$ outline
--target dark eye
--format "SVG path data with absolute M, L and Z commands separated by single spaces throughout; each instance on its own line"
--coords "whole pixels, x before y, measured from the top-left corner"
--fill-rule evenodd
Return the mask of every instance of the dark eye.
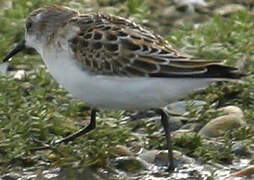
M 27 21 L 26 24 L 26 29 L 29 30 L 30 30 L 32 26 L 32 22 L 31 21 Z

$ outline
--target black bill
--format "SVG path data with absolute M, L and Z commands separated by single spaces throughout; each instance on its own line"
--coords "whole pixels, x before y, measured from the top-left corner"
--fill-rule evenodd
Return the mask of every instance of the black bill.
M 5 62 L 9 61 L 9 59 L 19 52 L 26 48 L 25 44 L 25 40 L 24 39 L 22 40 L 18 43 L 14 49 L 13 49 L 4 57 L 3 62 Z

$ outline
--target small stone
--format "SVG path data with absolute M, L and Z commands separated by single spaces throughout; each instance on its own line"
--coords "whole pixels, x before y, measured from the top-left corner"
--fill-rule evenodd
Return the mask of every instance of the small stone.
M 238 128 L 241 126 L 245 125 L 245 123 L 243 119 L 243 114 L 242 110 L 238 107 L 234 106 L 229 106 L 219 109 L 219 110 L 227 114 L 213 119 L 209 122 L 199 131 L 199 135 L 209 137 L 217 137 L 223 135 L 225 131 L 230 130 L 234 128 Z
M 180 121 L 185 120 L 187 119 L 183 117 L 183 118 L 179 116 L 174 116 L 168 115 L 168 117 L 169 127 L 170 131 L 174 131 L 180 129 L 182 127 L 183 123 Z M 160 125 L 161 121 L 161 117 L 155 116 L 157 117 L 153 117 L 146 120 L 147 124 L 149 123 L 156 124 L 154 123 L 159 123 Z
M 176 2 L 175 0 L 176 6 L 176 10 L 178 10 L 178 11 L 183 13 L 186 14 L 190 15 L 197 14 L 196 10 L 201 7 L 205 7 L 207 5 L 205 1 L 203 0 L 177 0 Z
M 205 6 L 208 4 L 203 0 L 174 0 L 175 3 L 179 5 L 183 5 L 196 6 Z
M 151 151 L 147 151 L 139 155 L 139 158 L 149 163 L 154 163 L 155 158 L 159 151 L 160 150 L 149 150 Z
M 121 145 L 116 145 L 115 147 L 111 148 L 111 153 L 115 155 L 124 156 L 133 156 L 134 155 L 128 148 L 128 147 Z
M 193 164 L 195 161 L 196 160 L 192 158 L 185 155 L 181 152 L 177 151 L 173 151 L 174 155 L 174 158 L 176 163 L 189 164 Z
M 226 5 L 225 5 L 215 10 L 215 13 L 222 16 L 228 16 L 235 12 L 245 9 L 246 8 L 242 5 L 238 4 L 228 4 Z
M 250 144 L 247 148 L 248 148 L 248 152 L 250 152 L 254 158 L 254 144 Z
M 44 179 L 42 178 L 46 179 L 54 179 L 54 177 L 57 177 L 61 171 L 61 168 L 57 167 L 52 167 L 54 168 L 50 168 L 41 172 L 43 173 L 40 175 L 43 177 L 40 179 Z M 78 169 L 77 167 L 76 169 Z
M 201 107 L 205 105 L 207 103 L 203 101 L 193 100 L 195 101 L 180 101 L 173 103 L 169 104 L 166 108 L 169 113 L 172 114 L 178 115 L 182 116 L 188 113 L 187 108 L 188 105 L 199 107 Z
M 189 123 L 182 126 L 181 129 L 190 130 L 194 132 L 198 132 L 202 127 L 201 123 L 195 123 L 197 122 L 193 123 Z
M 141 170 L 146 169 L 148 168 L 148 164 L 146 162 L 139 158 L 135 157 L 118 157 L 117 159 L 116 157 L 115 163 L 115 167 L 121 170 L 129 172 L 136 172 Z
M 183 125 L 183 122 L 181 121 L 187 121 L 187 118 L 180 116 L 169 116 L 169 122 L 170 130 L 173 131 L 180 129 Z
M 25 77 L 25 71 L 23 70 L 19 70 L 15 73 L 14 78 L 14 79 L 21 80 Z
M 0 176 L 0 179 L 5 180 L 15 180 L 22 176 L 20 173 L 15 172 L 11 172 L 2 176 Z
M 247 156 L 249 154 L 246 146 L 241 142 L 235 142 L 232 146 L 232 152 L 237 155 L 243 156 Z
M 3 62 L 5 63 L 0 64 L 0 73 L 6 73 L 8 68 L 9 64 L 8 62 Z
M 160 151 L 159 153 L 158 151 L 155 157 L 155 160 L 154 161 L 156 165 L 165 166 L 168 164 L 168 152 L 166 151 Z
M 160 13 L 160 16 L 164 17 L 168 17 L 168 19 L 172 22 L 173 22 L 183 17 L 183 13 L 178 11 L 175 6 L 168 6 L 170 7 L 165 7 L 165 8 L 161 10 L 162 11 L 158 13 Z
M 194 163 L 195 160 L 189 157 L 188 157 L 180 152 L 176 151 L 173 151 L 174 162 L 176 167 L 180 165 L 181 164 L 190 164 Z M 155 164 L 159 166 L 167 166 L 168 162 L 168 151 L 166 150 L 162 151 L 158 151 L 156 154 L 154 161 Z
M 33 87 L 33 85 L 29 82 L 25 82 L 21 84 L 21 87 L 25 89 L 29 89 Z

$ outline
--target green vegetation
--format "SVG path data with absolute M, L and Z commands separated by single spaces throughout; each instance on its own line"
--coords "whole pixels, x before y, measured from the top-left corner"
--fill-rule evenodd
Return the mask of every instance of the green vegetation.
M 149 142 L 146 148 L 158 148 L 165 149 L 164 137 L 156 132 L 162 126 L 141 121 L 137 123 L 123 124 L 119 125 L 122 114 L 118 111 L 107 112 L 101 111 L 98 118 L 97 128 L 92 132 L 66 145 L 60 145 L 38 154 L 34 149 L 39 145 L 32 141 L 33 137 L 45 142 L 65 136 L 79 129 L 89 121 L 89 107 L 77 100 L 70 98 L 64 90 L 59 87 L 41 64 L 40 57 L 32 50 L 28 50 L 24 53 L 21 53 L 15 57 L 10 66 L 11 70 L 26 69 L 26 76 L 21 80 L 14 79 L 12 73 L 0 76 L 0 174 L 8 170 L 10 164 L 20 166 L 31 166 L 42 160 L 61 167 L 70 166 L 74 164 L 83 167 L 108 166 L 109 149 L 118 144 L 127 145 L 134 141 L 139 141 L 131 132 L 134 126 L 142 126 L 147 133 Z M 169 33 L 166 39 L 184 52 L 200 58 L 227 60 L 226 64 L 244 64 L 242 70 L 251 76 L 243 79 L 240 84 L 235 82 L 213 84 L 208 88 L 192 94 L 186 99 L 200 99 L 208 103 L 201 109 L 190 108 L 189 117 L 205 122 L 216 116 L 215 110 L 226 105 L 237 105 L 243 109 L 246 121 L 252 125 L 254 121 L 254 83 L 253 79 L 254 67 L 254 17 L 246 10 L 235 14 L 226 20 L 216 16 L 206 23 L 197 28 L 190 26 L 184 26 Z M 68 5 L 69 1 L 51 0 L 42 1 L 26 0 L 13 1 L 13 8 L 5 10 L 0 17 L 0 54 L 1 58 L 13 47 L 13 43 L 18 42 L 23 36 L 23 20 L 32 9 L 51 4 L 61 4 Z M 247 129 L 238 129 L 222 138 L 227 142 L 221 151 L 203 144 L 198 136 L 179 138 L 174 144 L 175 148 L 204 160 L 226 161 L 230 162 L 232 158 L 230 138 L 243 140 L 249 138 L 253 142 L 253 128 Z M 124 1 L 124 8 L 131 16 L 140 18 L 148 19 L 147 14 L 150 10 L 148 5 L 142 1 Z M 99 5 L 109 5 L 107 0 L 100 0 Z M 121 15 L 121 8 L 117 14 Z M 75 2 L 84 2 L 80 0 Z
M 229 142 L 229 144 L 224 142 L 220 147 L 216 147 L 212 145 L 210 146 L 208 145 L 204 146 L 204 145 L 197 148 L 195 152 L 194 151 L 194 156 L 199 157 L 200 157 L 201 160 L 206 161 L 211 160 L 225 164 L 231 164 L 233 159 L 233 156 L 231 148 L 231 144 Z

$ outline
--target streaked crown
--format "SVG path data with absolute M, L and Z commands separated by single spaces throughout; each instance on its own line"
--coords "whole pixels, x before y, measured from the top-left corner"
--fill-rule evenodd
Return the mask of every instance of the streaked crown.
M 58 28 L 62 26 L 72 17 L 78 14 L 78 12 L 69 8 L 65 7 L 55 6 L 48 6 L 50 7 L 45 7 L 35 10 L 32 12 L 30 14 L 27 18 L 25 27 L 26 31 L 26 36 L 25 38 L 28 44 L 26 44 L 31 46 L 32 45 L 28 43 L 31 41 L 35 41 L 36 40 L 43 41 L 42 37 L 43 38 L 49 38 L 56 32 Z

